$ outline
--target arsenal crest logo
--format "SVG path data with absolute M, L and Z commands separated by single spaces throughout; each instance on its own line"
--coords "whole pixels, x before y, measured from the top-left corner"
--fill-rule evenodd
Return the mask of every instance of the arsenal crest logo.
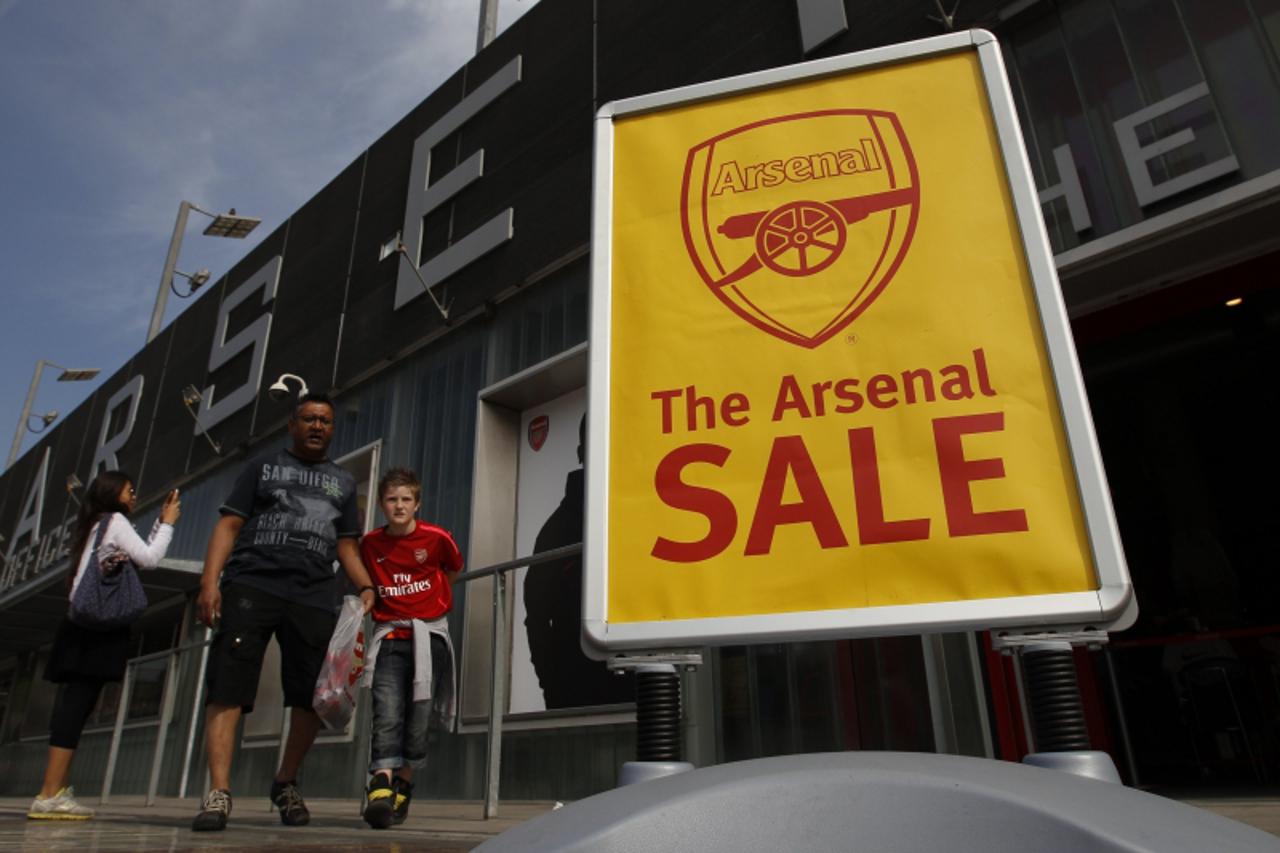
M 419 564 L 424 564 L 430 555 L 426 549 L 419 548 L 414 550 L 414 557 Z
M 683 237 L 692 263 L 707 286 L 737 316 L 768 334 L 807 348 L 815 348 L 845 328 L 875 300 L 893 278 L 908 251 L 917 222 L 919 205 L 918 171 L 909 144 L 895 113 L 848 109 L 780 116 L 729 130 L 689 149 L 684 172 L 681 203 Z
M 549 432 L 549 419 L 547 415 L 539 415 L 530 421 L 528 428 L 528 440 L 531 447 L 535 452 L 539 451 L 545 442 Z

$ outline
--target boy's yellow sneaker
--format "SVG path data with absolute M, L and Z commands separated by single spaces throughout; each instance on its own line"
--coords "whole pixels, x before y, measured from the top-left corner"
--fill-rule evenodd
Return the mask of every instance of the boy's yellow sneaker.
M 393 782 L 395 794 L 395 802 L 393 816 L 393 823 L 398 825 L 404 822 L 407 817 L 413 789 L 413 784 L 396 776 Z
M 367 789 L 364 819 L 370 826 L 376 829 L 388 828 L 394 820 L 394 816 L 396 796 L 390 780 L 385 774 L 375 773 Z

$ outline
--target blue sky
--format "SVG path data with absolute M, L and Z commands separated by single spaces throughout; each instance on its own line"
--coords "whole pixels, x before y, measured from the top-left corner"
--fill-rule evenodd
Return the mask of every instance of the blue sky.
M 192 213 L 177 266 L 188 273 L 207 267 L 216 279 L 474 54 L 480 0 L 25 0 L 0 0 L 0 349 L 0 442 L 7 457 L 37 358 L 68 367 L 102 368 L 94 382 L 58 383 L 56 369 L 46 369 L 32 411 L 67 413 L 143 346 L 179 204 L 184 198 L 210 211 L 236 210 L 264 221 L 246 241 L 203 237 L 206 218 Z M 500 0 L 499 29 L 507 27 L 537 0 Z M 192 303 L 169 297 L 166 324 Z M 35 441 L 28 432 L 23 451 Z

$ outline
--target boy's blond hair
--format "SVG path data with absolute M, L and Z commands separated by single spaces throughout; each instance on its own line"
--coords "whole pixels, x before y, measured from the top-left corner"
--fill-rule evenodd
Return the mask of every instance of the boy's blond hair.
M 422 490 L 420 481 L 415 472 L 407 468 L 392 468 L 383 475 L 378 484 L 378 495 L 380 501 L 384 497 L 389 489 L 399 487 L 408 487 L 412 492 L 416 502 L 420 502 Z

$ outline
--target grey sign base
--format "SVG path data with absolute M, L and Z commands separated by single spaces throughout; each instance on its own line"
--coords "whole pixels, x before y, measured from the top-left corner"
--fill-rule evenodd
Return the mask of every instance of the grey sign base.
M 687 772 L 695 769 L 692 763 L 680 761 L 676 762 L 657 762 L 636 761 L 624 763 L 619 773 L 618 786 L 621 787 Z
M 787 756 L 704 768 L 617 789 L 584 799 L 507 831 L 477 848 L 484 853 L 639 853 L 651 851 L 833 853 L 1083 853 L 1238 853 L 1280 850 L 1280 839 L 1220 816 L 1122 786 L 1015 763 L 945 755 L 865 752 Z
M 1037 767 L 1056 770 L 1099 781 L 1120 784 L 1121 780 L 1112 758 L 1107 753 L 1099 751 L 1036 752 L 1023 757 L 1023 764 Z

